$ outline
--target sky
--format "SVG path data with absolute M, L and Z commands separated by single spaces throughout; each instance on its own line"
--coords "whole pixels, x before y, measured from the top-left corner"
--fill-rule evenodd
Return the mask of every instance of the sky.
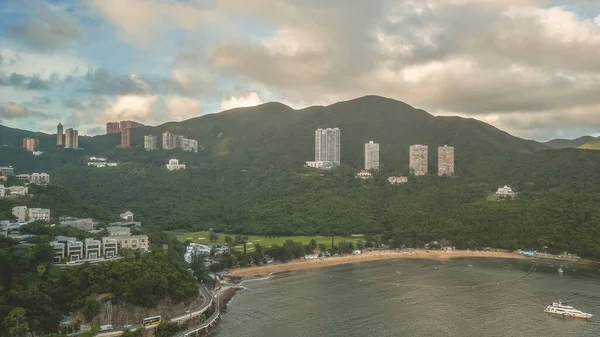
M 555 138 L 574 138 L 584 135 L 600 135 L 600 0 L 225 0 L 1 0 L 0 5 L 0 124 L 24 129 L 55 133 L 57 122 L 80 130 L 80 134 L 94 135 L 104 133 L 106 122 L 131 119 L 151 125 L 183 120 L 228 109 L 276 101 L 298 108 L 314 105 L 325 105 L 366 95 L 379 95 L 400 100 L 436 115 L 454 115 L 479 119 L 517 136 L 544 141 Z

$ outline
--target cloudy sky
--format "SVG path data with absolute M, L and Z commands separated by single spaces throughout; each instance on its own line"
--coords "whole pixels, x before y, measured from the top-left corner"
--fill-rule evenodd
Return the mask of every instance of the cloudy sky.
M 2 0 L 0 4 L 0 123 L 12 127 L 53 132 L 59 120 L 67 127 L 79 128 L 81 134 L 103 134 L 104 122 L 131 119 L 154 125 L 173 120 L 182 120 L 235 107 L 254 105 L 268 101 L 279 101 L 296 108 L 317 104 L 327 104 L 369 94 L 375 94 L 398 99 L 438 115 L 458 115 L 480 119 L 518 136 L 542 140 L 560 137 L 576 137 L 600 132 L 600 0 L 171 0 Z

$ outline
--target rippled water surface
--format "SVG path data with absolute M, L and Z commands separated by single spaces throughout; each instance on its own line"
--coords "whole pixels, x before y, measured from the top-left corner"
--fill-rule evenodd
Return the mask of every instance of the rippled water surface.
M 211 336 L 218 337 L 283 336 L 289 337 L 322 336 L 340 337 L 359 336 L 474 336 L 480 337 L 503 336 L 600 336 L 600 272 L 590 267 L 563 264 L 564 276 L 559 276 L 557 272 L 558 265 L 550 262 L 540 262 L 534 271 L 520 281 L 513 281 L 524 275 L 533 266 L 531 261 L 521 260 L 461 259 L 443 263 L 423 260 L 395 260 L 370 262 L 282 274 L 267 280 L 251 281 L 244 284 L 249 290 L 238 293 L 231 303 L 219 327 Z M 544 313 L 545 305 L 560 299 L 573 305 L 580 310 L 596 315 L 591 321 L 557 318 Z

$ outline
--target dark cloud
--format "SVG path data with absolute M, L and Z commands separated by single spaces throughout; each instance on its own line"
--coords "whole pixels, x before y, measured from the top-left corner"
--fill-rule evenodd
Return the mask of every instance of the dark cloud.
M 53 74 L 49 77 L 45 79 L 41 78 L 40 75 L 27 75 L 16 73 L 12 73 L 9 75 L 7 75 L 0 73 L 0 86 L 11 86 L 26 90 L 41 91 L 50 90 L 54 88 L 59 85 L 61 81 L 57 74 Z
M 92 70 L 88 72 L 85 78 L 89 86 L 85 90 L 93 94 L 106 95 L 116 95 L 135 94 L 140 95 L 145 94 L 153 89 L 151 87 L 147 86 L 145 81 L 139 80 L 132 76 L 118 76 L 112 75 L 108 69 L 104 68 L 97 68 L 99 69 Z
M 73 98 L 67 98 L 69 99 L 65 99 L 62 101 L 62 105 L 66 108 L 80 109 L 84 107 L 84 105 L 81 100 L 80 100 Z
M 170 78 L 153 76 L 123 75 L 118 75 L 112 74 L 107 68 L 100 68 L 88 71 L 85 76 L 86 86 L 79 89 L 94 95 L 146 95 L 159 94 L 170 95 L 174 94 L 184 96 L 196 96 L 206 91 L 209 86 L 203 76 L 198 74 L 198 68 L 189 68 L 190 60 L 184 61 L 177 59 L 172 66 L 171 72 L 178 71 L 187 78 L 184 84 Z
M 39 111 L 30 110 L 27 106 L 13 102 L 9 102 L 5 103 L 0 103 L 0 117 L 7 119 L 18 119 L 32 117 L 37 117 L 48 118 L 54 115 L 47 114 Z
M 82 30 L 77 20 L 73 18 L 70 14 L 59 9 L 53 8 L 42 2 L 38 2 L 29 20 L 7 28 L 5 31 L 6 36 L 14 41 L 19 41 L 32 48 L 38 50 L 53 50 L 67 48 L 82 37 Z

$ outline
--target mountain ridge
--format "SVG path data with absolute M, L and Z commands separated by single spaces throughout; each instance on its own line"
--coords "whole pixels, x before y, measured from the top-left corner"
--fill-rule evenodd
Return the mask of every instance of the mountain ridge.
M 424 144 L 429 146 L 430 171 L 435 172 L 437 163 L 437 146 L 452 145 L 456 148 L 457 171 L 464 173 L 474 172 L 474 167 L 480 166 L 481 159 L 501 156 L 508 153 L 531 153 L 552 148 L 547 144 L 517 137 L 477 119 L 457 116 L 436 116 L 401 101 L 374 95 L 369 95 L 338 102 L 325 106 L 312 106 L 296 110 L 280 102 L 268 102 L 257 106 L 231 109 L 220 113 L 203 115 L 179 122 L 168 122 L 161 125 L 132 129 L 132 150 L 115 149 L 120 142 L 119 134 L 110 134 L 79 138 L 83 154 L 126 158 L 126 152 L 142 148 L 144 135 L 151 134 L 160 137 L 165 130 L 199 141 L 202 154 L 197 157 L 205 161 L 207 155 L 213 162 L 241 167 L 248 166 L 262 166 L 297 167 L 314 158 L 314 130 L 321 127 L 340 127 L 342 140 L 341 153 L 342 161 L 355 168 L 362 167 L 364 143 L 372 140 L 380 144 L 382 165 L 397 168 L 396 173 L 405 174 L 408 170 L 408 149 L 410 144 Z M 55 149 L 55 135 L 9 128 L 11 132 L 0 132 L 0 143 L 19 147 L 23 137 L 35 136 L 40 138 L 40 150 L 63 155 Z M 186 154 L 185 158 L 193 163 L 196 159 Z

